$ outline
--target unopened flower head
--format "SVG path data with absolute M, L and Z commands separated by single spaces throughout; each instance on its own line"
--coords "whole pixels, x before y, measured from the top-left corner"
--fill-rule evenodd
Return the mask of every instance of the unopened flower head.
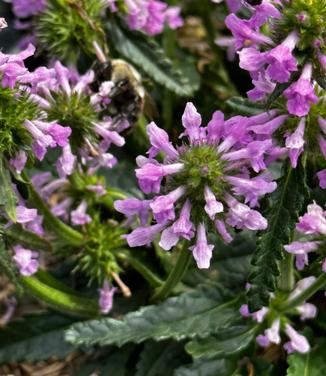
M 126 239 L 131 247 L 149 244 L 158 233 L 162 233 L 159 245 L 168 251 L 182 239 L 190 241 L 193 254 L 199 268 L 208 268 L 212 255 L 213 245 L 209 244 L 207 233 L 212 229 L 219 234 L 225 242 L 230 242 L 232 238 L 229 228 L 257 230 L 267 229 L 267 221 L 258 211 L 251 208 L 257 206 L 259 197 L 275 190 L 276 186 L 269 175 L 250 176 L 253 171 L 258 172 L 265 168 L 265 156 L 274 149 L 271 142 L 254 141 L 247 131 L 247 126 L 262 118 L 269 118 L 267 114 L 249 118 L 243 117 L 235 117 L 225 121 L 223 113 L 216 111 L 206 127 L 202 126 L 201 116 L 192 103 L 187 103 L 182 119 L 184 133 L 180 136 L 187 139 L 179 148 L 172 145 L 166 132 L 154 123 L 147 125 L 147 132 L 152 146 L 148 153 L 148 158 L 141 156 L 137 158 L 138 167 L 136 173 L 140 187 L 144 193 L 153 195 L 147 200 L 129 199 L 115 201 L 115 208 L 129 217 L 139 216 L 143 227 L 135 229 Z M 154 158 L 160 153 L 165 155 L 163 163 Z M 154 224 L 150 225 L 153 219 Z

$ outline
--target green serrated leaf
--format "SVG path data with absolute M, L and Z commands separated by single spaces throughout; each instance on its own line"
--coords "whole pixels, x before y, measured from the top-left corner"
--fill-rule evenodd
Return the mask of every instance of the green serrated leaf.
M 12 221 L 16 222 L 16 208 L 17 198 L 13 190 L 9 171 L 6 168 L 5 163 L 2 157 L 0 155 L 0 206 L 3 206 L 8 216 Z
M 278 263 L 283 257 L 283 245 L 288 244 L 291 240 L 291 235 L 297 221 L 299 214 L 303 208 L 306 198 L 308 194 L 305 182 L 305 175 L 304 168 L 300 162 L 295 170 L 287 163 L 284 169 L 284 173 L 282 177 L 279 181 L 277 190 L 271 194 L 271 204 L 266 213 L 263 213 L 267 219 L 269 224 L 267 230 L 260 233 L 257 243 L 257 247 L 252 261 L 253 267 L 249 280 L 252 285 L 248 293 L 250 310 L 255 311 L 268 304 L 270 293 L 275 290 L 276 278 L 279 274 L 279 268 Z
M 42 360 L 54 356 L 61 358 L 74 350 L 74 347 L 64 341 L 64 330 L 75 320 L 58 314 L 50 313 L 39 315 L 29 315 L 22 319 L 12 322 L 4 328 L 0 329 L 0 363 L 8 363 L 17 362 L 25 360 L 34 361 Z
M 194 361 L 192 365 L 181 367 L 175 371 L 174 376 L 231 376 L 236 368 L 236 362 L 232 360 L 222 359 L 214 360 L 216 359 L 210 360 L 199 359 Z
M 289 356 L 287 360 L 289 365 L 287 372 L 287 376 L 322 376 L 326 375 L 325 351 L 326 349 L 326 339 L 320 341 L 317 347 L 307 354 L 303 354 L 295 353 Z
M 196 339 L 190 342 L 186 346 L 186 351 L 194 358 L 203 358 L 207 359 L 216 358 L 214 359 L 223 358 L 237 354 L 247 348 L 253 339 L 255 334 L 256 328 L 252 326 L 241 325 L 243 326 L 235 326 L 230 328 L 215 335 L 200 339 Z
M 259 114 L 266 109 L 265 108 L 265 107 L 255 102 L 253 102 L 248 99 L 240 97 L 232 97 L 226 101 L 226 104 L 239 115 L 255 115 Z
M 137 371 L 135 376 L 172 376 L 175 369 L 185 363 L 189 360 L 184 350 L 184 347 L 182 343 L 175 342 L 165 341 L 160 342 L 148 341 L 145 345 L 143 350 L 140 356 L 140 359 L 137 365 Z
M 73 326 L 66 332 L 66 339 L 70 342 L 77 344 L 83 344 L 90 345 L 97 344 L 102 345 L 115 344 L 120 346 L 128 342 L 132 342 L 139 343 L 147 339 L 151 338 L 159 341 L 170 338 L 181 340 L 185 338 L 192 338 L 196 336 L 202 337 L 226 328 L 239 319 L 238 309 L 240 302 L 240 296 L 232 300 L 230 294 L 224 290 L 220 285 L 213 287 L 203 287 L 195 291 L 189 293 L 185 293 L 177 297 L 167 299 L 163 304 L 144 307 L 138 311 L 127 314 L 122 321 L 106 318 L 98 320 L 91 320 Z
M 184 61 L 180 67 L 175 66 L 155 41 L 147 37 L 142 33 L 136 32 L 132 32 L 122 28 L 123 27 L 112 20 L 107 24 L 108 30 L 108 34 L 111 40 L 114 41 L 114 48 L 123 56 L 138 67 L 155 81 L 169 90 L 181 96 L 191 96 L 199 87 L 199 76 L 194 66 Z

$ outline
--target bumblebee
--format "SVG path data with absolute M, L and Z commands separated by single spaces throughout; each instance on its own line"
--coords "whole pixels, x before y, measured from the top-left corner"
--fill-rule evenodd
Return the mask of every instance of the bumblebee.
M 102 108 L 103 114 L 111 117 L 113 121 L 113 126 L 118 124 L 123 120 L 127 120 L 131 126 L 136 123 L 141 113 L 144 112 L 144 107 L 148 108 L 151 107 L 154 109 L 151 113 L 155 113 L 155 105 L 153 101 L 142 86 L 141 76 L 137 70 L 125 61 L 121 59 L 114 59 L 110 60 L 106 59 L 103 53 L 97 51 L 98 62 L 96 62 L 94 67 L 95 77 L 91 87 L 94 92 L 99 92 L 102 86 L 106 84 L 110 86 L 108 98 L 108 104 L 102 103 Z

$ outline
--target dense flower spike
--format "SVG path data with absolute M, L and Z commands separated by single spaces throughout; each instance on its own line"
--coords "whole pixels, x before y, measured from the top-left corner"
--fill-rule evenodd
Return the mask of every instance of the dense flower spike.
M 324 70 L 325 56 L 322 52 L 325 33 L 321 20 L 326 14 L 324 5 L 318 1 L 312 1 L 308 7 L 304 1 L 264 1 L 259 5 L 248 6 L 252 13 L 251 18 L 244 20 L 240 19 L 233 13 L 226 18 L 226 25 L 231 31 L 235 40 L 235 46 L 238 51 L 240 59 L 240 67 L 250 72 L 255 88 L 249 91 L 248 95 L 252 100 L 265 101 L 275 89 L 283 95 L 278 99 L 276 106 L 282 108 L 284 99 L 286 100 L 287 111 L 290 115 L 283 126 L 270 131 L 269 136 L 277 137 L 281 141 L 284 137 L 286 149 L 288 149 L 292 167 L 296 168 L 299 157 L 304 151 L 313 155 L 319 152 L 317 148 L 318 143 L 324 157 L 325 145 L 324 134 L 315 132 L 318 115 L 324 114 L 323 107 L 324 94 L 317 86 L 313 78 L 319 76 L 320 72 Z M 265 125 L 252 129 L 260 135 L 265 134 Z M 261 34 L 260 29 L 264 27 L 264 33 L 269 31 L 272 39 L 269 44 L 262 39 L 268 38 L 268 34 Z M 322 171 L 318 176 L 321 188 L 325 185 Z M 294 130 L 294 123 L 298 123 L 298 128 Z M 305 58 L 303 64 L 301 58 L 305 53 Z M 286 85 L 282 90 L 282 85 Z
M 320 206 L 314 203 L 307 206 L 307 212 L 303 216 L 299 218 L 299 221 L 296 227 L 298 233 L 302 236 L 310 235 L 310 240 L 303 240 L 295 241 L 288 245 L 284 245 L 284 249 L 288 252 L 295 255 L 296 259 L 296 266 L 298 270 L 302 270 L 305 266 L 309 264 L 309 260 L 308 253 L 317 251 L 323 244 L 322 237 L 326 235 L 326 213 Z M 323 257 L 320 262 L 324 261 Z
M 261 119 L 269 120 L 269 114 L 251 117 L 235 117 L 224 121 L 224 115 L 218 111 L 214 113 L 212 119 L 206 127 L 201 126 L 202 120 L 193 103 L 188 103 L 182 117 L 184 132 L 180 137 L 187 137 L 189 141 L 176 148 L 170 142 L 166 132 L 152 122 L 146 127 L 152 146 L 149 151 L 149 158 L 138 156 L 136 174 L 140 186 L 145 194 L 154 193 L 156 196 L 149 200 L 128 199 L 115 201 L 115 208 L 129 217 L 139 215 L 142 226 L 149 220 L 150 212 L 156 224 L 136 229 L 126 238 L 131 247 L 147 244 L 154 240 L 157 234 L 162 232 L 160 246 L 168 251 L 182 239 L 191 240 L 194 244 L 189 248 L 192 252 L 199 268 L 208 268 L 214 246 L 208 243 L 206 233 L 211 228 L 218 232 L 226 243 L 233 239 L 226 225 L 240 229 L 261 230 L 267 228 L 267 221 L 258 211 L 253 209 L 258 203 L 258 198 L 275 190 L 276 184 L 266 175 L 250 177 L 251 167 L 257 172 L 265 168 L 264 156 L 274 151 L 272 142 L 261 142 L 252 140 L 247 125 L 254 124 Z M 160 152 L 165 154 L 164 164 L 153 158 Z M 234 195 L 244 197 L 245 203 L 240 202 Z M 162 190 L 164 184 L 164 194 L 158 195 Z
M 43 109 L 51 123 L 49 128 L 45 130 L 40 122 L 36 123 L 37 130 L 27 120 L 27 125 L 31 131 L 38 131 L 41 127 L 41 131 L 46 132 L 46 138 L 41 139 L 37 146 L 36 151 L 38 158 L 42 159 L 48 143 L 51 147 L 53 143 L 62 147 L 62 153 L 56 164 L 59 176 L 64 177 L 71 174 L 74 170 L 77 158 L 89 168 L 89 172 L 93 173 L 100 167 L 112 168 L 117 162 L 116 158 L 107 151 L 111 145 L 123 146 L 125 141 L 118 133 L 130 126 L 124 120 L 117 124 L 113 124 L 112 119 L 102 114 L 103 110 L 99 94 L 91 91 L 90 86 L 94 79 L 94 71 L 89 71 L 81 77 L 76 71 L 66 68 L 57 60 L 52 68 L 48 69 L 44 67 L 37 68 L 34 72 L 27 74 L 22 80 L 30 92 L 30 98 Z

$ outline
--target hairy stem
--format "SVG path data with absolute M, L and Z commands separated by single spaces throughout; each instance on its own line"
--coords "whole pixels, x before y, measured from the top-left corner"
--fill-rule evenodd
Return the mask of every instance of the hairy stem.
M 96 301 L 67 292 L 70 288 L 60 289 L 54 287 L 54 282 L 55 278 L 51 276 L 49 277 L 50 285 L 44 282 L 49 279 L 44 274 L 47 272 L 41 271 L 30 277 L 20 277 L 21 281 L 26 291 L 37 298 L 38 298 L 45 302 L 49 306 L 62 312 L 62 311 L 81 316 L 90 317 L 96 316 L 99 314 L 98 305 Z M 58 282 L 57 286 L 62 286 L 62 282 Z
M 294 284 L 294 272 L 293 263 L 294 259 L 293 255 L 287 252 L 285 252 L 285 256 L 283 260 L 280 263 L 280 274 L 278 284 L 279 289 L 284 292 L 289 292 L 293 290 Z
M 187 243 L 185 242 L 179 254 L 177 261 L 175 265 L 171 271 L 168 277 L 162 286 L 158 288 L 152 298 L 153 301 L 161 300 L 165 299 L 179 282 L 181 281 L 184 275 L 187 270 L 191 260 L 192 254 L 188 249 Z

